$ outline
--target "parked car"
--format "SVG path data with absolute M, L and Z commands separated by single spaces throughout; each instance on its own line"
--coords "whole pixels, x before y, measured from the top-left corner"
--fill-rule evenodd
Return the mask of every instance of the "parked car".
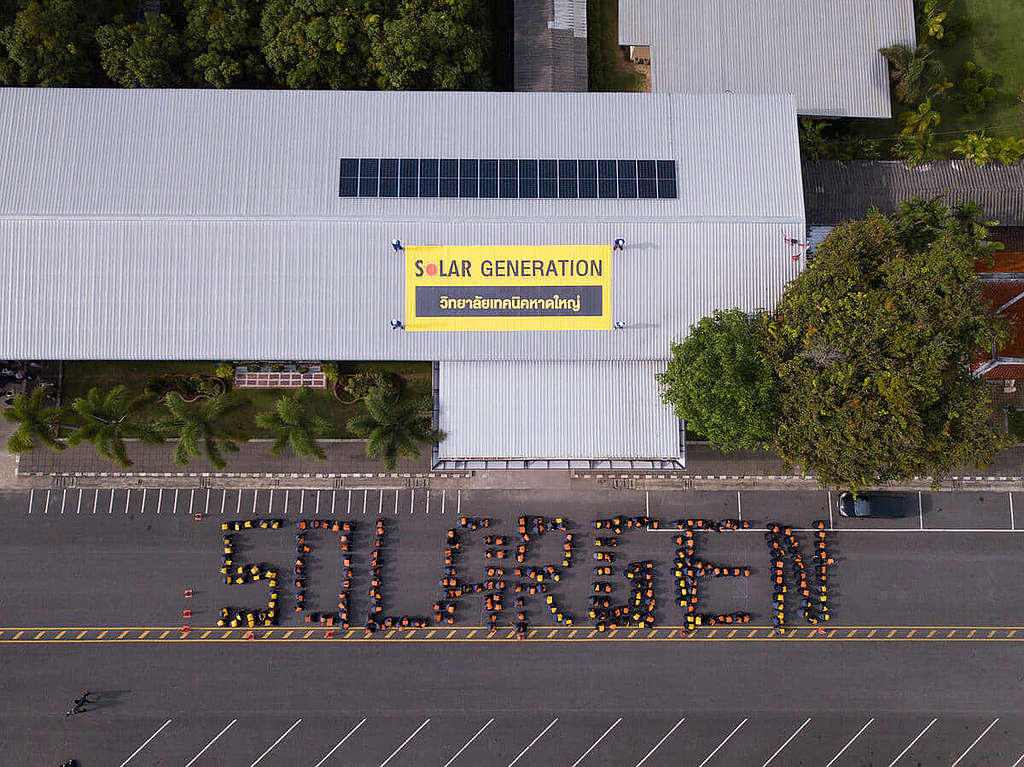
M 904 495 L 891 493 L 877 492 L 868 492 L 858 493 L 856 497 L 849 491 L 844 491 L 839 496 L 837 503 L 837 509 L 840 515 L 846 517 L 902 518 L 906 516 L 906 499 Z

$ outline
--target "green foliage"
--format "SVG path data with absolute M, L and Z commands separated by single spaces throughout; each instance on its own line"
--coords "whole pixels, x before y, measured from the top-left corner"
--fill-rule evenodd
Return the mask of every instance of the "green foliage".
M 219 394 L 213 397 L 190 403 L 186 402 L 175 392 L 169 392 L 164 401 L 169 416 L 158 423 L 164 435 L 177 435 L 178 439 L 173 459 L 177 465 L 188 465 L 190 457 L 198 457 L 204 452 L 213 467 L 220 470 L 226 468 L 223 452 L 238 452 L 238 446 L 221 424 L 223 417 L 243 404 L 231 394 Z
M 954 155 L 963 157 L 977 165 L 982 166 L 991 163 L 996 157 L 994 152 L 996 148 L 994 137 L 986 136 L 984 130 L 977 133 L 969 133 L 960 140 L 953 143 L 952 151 Z
M 995 140 L 993 147 L 993 151 L 998 162 L 1005 165 L 1013 165 L 1019 163 L 1024 157 L 1024 138 L 1017 138 L 1010 136 Z
M 993 86 L 997 81 L 997 77 L 994 72 L 978 65 L 971 61 L 966 61 L 963 66 L 961 84 L 961 102 L 966 112 L 973 113 L 984 111 L 997 97 L 997 91 Z
M 931 98 L 926 98 L 915 110 L 902 113 L 899 118 L 905 125 L 900 135 L 912 135 L 920 138 L 925 136 L 929 131 L 940 123 L 941 118 L 938 112 L 932 108 Z
M 825 130 L 831 125 L 828 121 L 807 117 L 800 117 L 798 125 L 799 142 L 801 158 L 805 160 L 818 161 L 828 159 L 832 156 L 828 140 L 825 136 Z
M 353 434 L 367 440 L 367 455 L 372 458 L 380 457 L 386 472 L 394 472 L 399 456 L 414 460 L 420 456 L 419 442 L 439 442 L 445 438 L 445 433 L 432 428 L 430 412 L 432 408 L 432 400 L 429 395 L 407 402 L 403 402 L 398 388 L 389 382 L 373 387 L 364 400 L 366 413 L 349 421 L 348 428 Z
M 927 96 L 930 88 L 942 79 L 943 67 L 940 61 L 932 56 L 933 50 L 923 42 L 916 49 L 900 44 L 880 49 L 880 53 L 886 58 L 890 66 L 890 75 L 895 85 L 895 95 L 901 103 L 919 102 Z
M 258 413 L 255 418 L 256 424 L 273 435 L 274 441 L 270 449 L 271 454 L 275 456 L 282 455 L 286 447 L 290 447 L 297 457 L 313 457 L 319 460 L 326 459 L 325 452 L 317 442 L 317 438 L 323 436 L 331 430 L 331 424 L 326 418 L 309 413 L 309 389 L 301 388 L 293 396 L 284 395 L 276 401 L 274 410 Z
M 369 32 L 372 60 L 377 73 L 376 82 L 383 89 L 406 90 L 477 90 L 487 88 L 491 83 L 484 67 L 490 36 L 479 22 L 478 0 L 404 0 L 397 9 L 397 15 L 391 18 L 369 17 L 366 26 Z
M 590 92 L 635 92 L 641 90 L 644 83 L 644 78 L 627 59 L 625 49 L 619 45 L 617 16 L 618 12 L 618 0 L 587 0 L 588 87 Z
M 925 0 L 918 10 L 918 26 L 925 36 L 934 38 L 941 41 L 945 35 L 944 23 L 947 17 L 947 9 L 948 3 L 944 0 Z
M 975 235 L 985 228 L 968 215 L 973 211 L 946 209 L 936 200 L 902 203 L 899 215 L 889 218 L 873 210 L 865 220 L 840 224 L 817 250 L 814 265 L 788 286 L 768 331 L 767 354 L 782 382 L 779 429 L 774 446 L 785 460 L 815 474 L 822 483 L 857 488 L 883 480 L 905 481 L 928 474 L 937 480 L 963 465 L 986 462 L 1007 442 L 988 422 L 991 410 L 986 383 L 973 378 L 968 367 L 976 351 L 1005 336 L 1006 324 L 985 306 L 974 271 L 975 260 L 988 254 Z
M 157 398 L 161 398 L 171 392 L 181 395 L 184 399 L 191 400 L 201 396 L 211 397 L 221 393 L 223 385 L 220 380 L 197 374 L 191 375 L 166 375 L 156 376 L 147 381 L 144 391 Z
M 386 378 L 382 372 L 378 371 L 360 371 L 350 376 L 343 387 L 345 392 L 354 399 L 361 399 L 366 397 L 373 388 L 388 385 L 397 387 L 394 381 Z
M 148 17 L 142 22 L 124 24 L 121 18 L 116 19 L 115 23 L 99 27 L 95 34 L 102 68 L 109 78 L 124 87 L 156 88 L 161 87 L 177 87 L 182 84 L 183 52 L 180 36 L 168 17 L 162 14 L 155 17 Z
M 157 425 L 137 419 L 139 410 L 151 400 L 148 396 L 132 396 L 128 387 L 124 385 L 118 385 L 106 392 L 98 388 L 91 388 L 85 397 L 76 398 L 72 404 L 73 411 L 84 421 L 68 438 L 68 444 L 74 446 L 84 441 L 93 444 L 101 456 L 116 463 L 125 469 L 133 464 L 127 455 L 124 439 L 133 438 L 152 444 L 157 444 L 165 441 L 161 430 Z
M 45 405 L 45 398 L 53 393 L 51 387 L 37 386 L 28 393 L 20 393 L 13 398 L 11 405 L 3 410 L 3 416 L 7 421 L 20 424 L 7 441 L 7 448 L 10 453 L 22 453 L 33 449 L 39 445 L 56 450 L 63 450 L 67 446 L 55 436 L 61 417 L 60 409 Z
M 267 0 L 261 17 L 262 49 L 267 65 L 281 83 L 293 89 L 343 89 L 366 88 L 373 84 L 374 69 L 369 64 L 369 41 L 363 25 L 372 0 Z
M 6 49 L 5 61 L 0 67 L 0 75 L 4 84 L 30 86 L 64 87 L 89 85 L 94 69 L 92 61 L 90 30 L 80 4 L 72 0 L 30 0 L 15 16 L 12 24 L 0 30 L 0 47 Z
M 726 312 L 716 311 L 713 317 L 706 317 L 690 329 L 688 337 L 681 343 L 672 345 L 672 356 L 665 373 L 658 375 L 663 400 L 674 407 L 675 414 L 707 438 L 712 447 L 721 450 L 750 449 L 761 447 L 772 440 L 777 430 L 779 381 L 765 361 L 760 347 L 766 318 L 763 314 L 750 315 L 737 308 Z
M 184 35 L 185 44 L 194 57 L 189 63 L 189 71 L 194 81 L 222 88 L 252 87 L 265 83 L 269 76 L 261 50 L 260 10 L 263 4 L 257 0 L 185 0 L 187 19 Z
M 898 137 L 892 149 L 893 154 L 904 161 L 907 166 L 912 167 L 928 162 L 936 158 L 937 154 L 933 134 L 927 134 L 921 135 L 912 134 L 908 135 L 902 135 Z
M 321 371 L 325 376 L 326 381 L 330 384 L 334 383 L 339 379 L 340 372 L 337 364 L 333 362 L 321 362 L 320 367 Z
M 214 374 L 216 377 L 226 381 L 232 381 L 234 377 L 235 367 L 229 363 L 222 363 L 217 366 Z

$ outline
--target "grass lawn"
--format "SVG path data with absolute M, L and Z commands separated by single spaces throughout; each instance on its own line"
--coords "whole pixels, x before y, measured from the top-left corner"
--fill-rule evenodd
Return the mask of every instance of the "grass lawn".
M 69 407 L 74 398 L 82 396 L 92 387 L 109 388 L 123 383 L 133 391 L 142 393 L 148 380 L 154 376 L 166 374 L 198 374 L 213 375 L 216 362 L 135 361 L 129 362 L 88 361 L 65 363 L 62 402 Z M 295 390 L 269 389 L 239 389 L 234 392 L 243 405 L 225 416 L 225 425 L 239 439 L 270 437 L 255 425 L 255 413 L 271 409 L 278 398 Z M 412 397 L 431 393 L 431 364 L 423 362 L 339 363 L 341 375 L 362 370 L 378 370 L 399 375 L 405 380 L 404 397 Z M 315 390 L 311 391 L 312 410 L 330 421 L 336 427 L 324 437 L 341 439 L 354 437 L 346 429 L 346 421 L 362 412 L 362 403 L 346 405 L 338 401 L 329 389 Z M 145 418 L 157 418 L 166 414 L 166 409 L 155 401 L 143 410 Z M 74 416 L 64 418 L 69 425 L 75 423 Z
M 1024 410 L 1011 411 L 1007 414 L 1008 428 L 1009 433 L 1014 440 L 1019 444 L 1024 443 Z
M 587 0 L 589 90 L 593 92 L 599 91 L 610 92 L 630 92 L 643 91 L 647 89 L 645 78 L 629 60 L 627 54 L 628 49 L 618 44 L 618 0 Z
M 1020 0 L 954 0 L 948 18 L 967 15 L 973 22 L 973 29 L 963 34 L 951 45 L 930 39 L 934 54 L 944 65 L 945 79 L 955 84 L 936 105 L 942 120 L 935 130 L 937 145 L 944 144 L 944 155 L 948 154 L 949 144 L 963 137 L 967 132 L 985 130 L 987 135 L 998 137 L 1013 136 L 1024 137 L 1024 106 L 1017 101 L 1024 88 L 1024 6 Z M 983 112 L 970 114 L 964 110 L 958 98 L 963 64 L 969 60 L 997 74 L 997 98 Z M 912 110 L 916 105 L 898 103 L 893 97 L 893 118 L 888 120 L 870 119 L 835 120 L 839 132 L 881 140 L 880 159 L 893 159 L 890 150 L 903 126 L 899 119 L 901 113 Z

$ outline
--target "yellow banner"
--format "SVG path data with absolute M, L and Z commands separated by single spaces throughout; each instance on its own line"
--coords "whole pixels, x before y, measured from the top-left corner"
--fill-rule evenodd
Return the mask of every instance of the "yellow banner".
M 446 331 L 603 330 L 612 328 L 610 313 L 611 245 L 591 246 L 406 246 L 406 329 L 413 331 Z

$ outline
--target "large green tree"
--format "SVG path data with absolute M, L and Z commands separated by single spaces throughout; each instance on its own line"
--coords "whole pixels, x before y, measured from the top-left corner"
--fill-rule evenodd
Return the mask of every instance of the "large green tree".
M 326 457 L 324 450 L 317 442 L 317 437 L 322 437 L 330 431 L 331 421 L 310 412 L 309 389 L 301 388 L 292 396 L 284 395 L 275 402 L 274 410 L 258 413 L 255 418 L 256 424 L 271 433 L 275 438 L 270 450 L 273 455 L 280 456 L 288 446 L 299 457 L 310 456 L 323 461 Z
M 101 64 L 108 77 L 123 87 L 168 88 L 182 86 L 183 50 L 180 35 L 168 17 L 162 14 L 136 23 L 126 24 L 119 18 L 112 24 L 99 27 L 95 33 Z
M 37 386 L 28 393 L 20 393 L 13 398 L 11 405 L 3 410 L 4 420 L 20 424 L 8 439 L 7 448 L 10 453 L 20 453 L 29 451 L 40 445 L 56 450 L 63 450 L 67 446 L 55 436 L 61 417 L 61 409 L 46 404 L 46 399 L 52 392 L 50 387 Z
M 261 17 L 262 49 L 267 64 L 281 84 L 294 89 L 342 89 L 365 88 L 373 84 L 373 69 L 370 61 L 369 42 L 365 29 L 365 23 L 371 9 L 379 5 L 378 0 L 267 0 Z
M 1005 334 L 1005 324 L 984 304 L 974 270 L 975 261 L 990 254 L 982 240 L 985 227 L 973 219 L 977 209 L 949 210 L 936 200 L 905 202 L 892 218 L 873 211 L 865 219 L 838 225 L 816 251 L 813 265 L 787 287 L 766 337 L 766 352 L 782 383 L 779 426 L 774 446 L 785 460 L 815 474 L 821 483 L 859 488 L 880 480 L 906 481 L 916 476 L 942 477 L 963 465 L 987 463 L 1006 440 L 990 424 L 991 407 L 986 383 L 972 377 L 969 366 L 974 355 Z
M 187 465 L 191 457 L 197 457 L 204 453 L 212 465 L 218 469 L 226 468 L 223 452 L 237 452 L 239 447 L 223 424 L 223 416 L 238 408 L 242 404 L 229 393 L 221 394 L 188 402 L 175 392 L 166 394 L 165 403 L 170 416 L 160 423 L 167 435 L 174 434 L 179 439 L 174 453 L 174 462 L 179 465 Z
M 398 6 L 394 15 L 387 18 L 371 17 L 368 21 L 373 65 L 377 71 L 377 84 L 384 89 L 407 90 L 474 90 L 488 87 L 490 80 L 485 65 L 490 36 L 485 27 L 479 0 L 403 0 Z
M 933 50 L 924 42 L 913 49 L 904 44 L 897 44 L 878 51 L 888 60 L 890 67 L 890 75 L 893 82 L 895 95 L 901 103 L 911 103 L 920 102 L 929 95 L 930 89 L 940 81 L 944 70 L 940 61 L 932 56 Z
M 0 76 L 3 84 L 12 85 L 61 87 L 90 85 L 94 69 L 93 62 L 92 29 L 82 4 L 71 0 L 29 0 L 15 15 L 12 23 L 0 30 L 0 48 L 6 50 L 4 61 L 0 62 Z
M 93 444 L 101 456 L 126 468 L 134 464 L 128 456 L 124 440 L 132 437 L 151 444 L 164 442 L 162 430 L 153 423 L 138 418 L 140 409 L 152 399 L 147 396 L 133 396 L 126 385 L 118 385 L 105 392 L 98 388 L 91 388 L 85 397 L 75 398 L 71 407 L 83 422 L 68 438 L 68 444 L 73 446 L 85 441 Z
M 349 421 L 348 428 L 353 434 L 367 440 L 367 455 L 372 458 L 380 457 L 386 471 L 394 472 L 399 456 L 415 460 L 421 454 L 417 443 L 442 441 L 446 436 L 443 432 L 432 428 L 430 412 L 432 408 L 432 401 L 429 395 L 404 401 L 398 388 L 389 381 L 372 388 L 363 401 L 366 409 L 366 413 Z
M 677 417 L 685 419 L 689 427 L 706 436 L 713 447 L 720 450 L 751 449 L 761 447 L 775 438 L 780 382 L 763 357 L 761 346 L 766 316 L 761 313 L 749 314 L 737 308 L 726 312 L 716 311 L 713 317 L 706 317 L 690 329 L 689 335 L 683 342 L 672 345 L 672 356 L 665 373 L 658 375 L 664 401 L 673 406 Z
M 260 21 L 263 4 L 257 0 L 185 0 L 187 22 L 184 34 L 186 45 L 194 57 L 189 63 L 189 71 L 196 82 L 205 83 L 221 88 L 261 86 L 267 81 L 268 73 L 260 47 L 261 43 Z

